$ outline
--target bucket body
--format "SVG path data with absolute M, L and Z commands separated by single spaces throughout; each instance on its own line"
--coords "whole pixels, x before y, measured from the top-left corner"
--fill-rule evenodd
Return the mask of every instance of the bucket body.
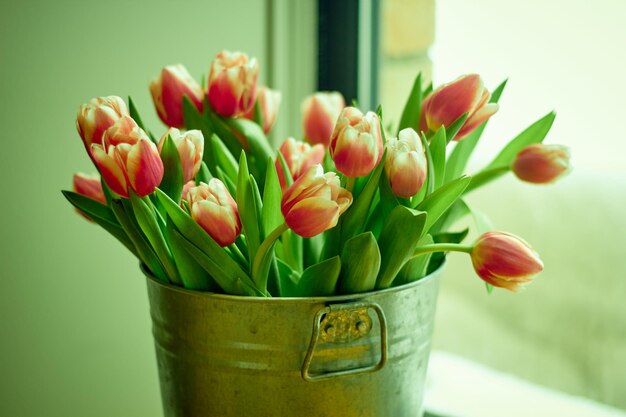
M 162 283 L 150 277 L 147 281 L 164 412 L 165 417 L 417 417 L 422 415 L 422 399 L 437 297 L 439 268 L 436 272 L 416 282 L 391 289 L 347 296 L 300 298 L 265 298 L 233 296 L 190 291 Z

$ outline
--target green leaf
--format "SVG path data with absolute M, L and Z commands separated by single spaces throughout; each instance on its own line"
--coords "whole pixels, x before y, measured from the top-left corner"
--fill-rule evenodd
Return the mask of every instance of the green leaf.
M 280 259 L 276 259 L 276 264 L 279 277 L 278 278 L 278 292 L 281 297 L 294 297 L 298 296 L 299 292 L 297 288 L 297 285 L 300 279 L 300 273 L 294 270 L 287 264 Z
M 200 170 L 196 176 L 196 184 L 200 184 L 202 182 L 209 184 L 208 183 L 212 177 L 212 176 L 205 162 L 203 161 L 202 161 Z
M 424 229 L 427 219 L 427 213 L 418 211 L 402 206 L 398 206 L 392 210 L 378 240 L 378 245 L 380 249 L 381 261 L 380 271 L 377 278 L 376 289 L 388 288 L 391 284 L 408 259 L 413 255 L 414 249 L 417 244 Z
M 209 140 L 210 149 L 213 153 L 216 161 L 217 167 L 221 168 L 225 174 L 225 175 L 229 177 L 232 182 L 236 181 L 238 177 L 238 162 L 217 135 L 212 135 Z
M 364 292 L 374 290 L 381 263 L 381 258 L 379 249 L 374 235 L 370 232 L 365 232 L 354 237 L 347 241 L 342 252 L 341 259 L 341 271 L 339 283 L 339 293 L 346 294 L 350 294 Z
M 486 126 L 488 121 L 486 121 L 478 127 L 475 130 L 462 140 L 456 144 L 448 159 L 446 172 L 445 183 L 449 182 L 461 176 L 466 167 L 468 161 L 480 138 Z M 506 79 L 495 89 L 491 96 L 490 101 L 492 103 L 496 103 L 498 102 L 507 83 Z
M 448 144 L 452 141 L 463 126 L 466 121 L 468 117 L 468 113 L 464 113 L 451 124 L 447 129 L 446 140 L 446 144 Z
M 425 253 L 416 257 L 412 257 L 402 268 L 393 282 L 393 286 L 397 286 L 413 282 L 427 275 L 427 271 L 430 259 L 431 259 L 432 253 Z M 433 237 L 429 234 L 426 234 L 418 241 L 417 246 L 425 246 L 434 243 Z
M 271 168 L 266 170 L 266 175 L 263 194 L 263 205 L 262 216 L 263 230 L 268 231 L 274 230 L 277 227 L 284 222 L 284 220 L 281 209 L 282 192 L 276 169 Z M 271 164 L 271 159 L 268 165 L 268 168 Z
M 334 295 L 341 269 L 341 261 L 338 255 L 311 266 L 303 272 L 297 284 L 295 296 L 305 297 L 322 296 L 329 296 Z
M 169 281 L 161 263 L 151 247 L 141 232 L 129 206 L 127 211 L 122 200 L 116 199 L 112 201 L 111 209 L 115 215 L 121 226 L 125 231 L 135 247 L 140 259 L 156 278 L 160 279 L 165 282 Z
M 134 192 L 130 192 L 130 200 L 133 212 L 139 226 L 150 243 L 161 263 L 164 267 L 168 276 L 168 279 L 178 285 L 182 284 L 171 252 L 158 224 L 157 218 L 151 202 L 148 198 L 143 199 L 137 196 Z
M 472 178 L 472 180 L 465 191 L 467 193 L 483 185 L 496 179 L 510 171 L 510 166 L 502 166 L 489 169 L 485 169 L 476 174 Z
M 282 224 L 271 232 L 264 240 L 255 255 L 252 264 L 252 277 L 256 287 L 265 292 L 267 288 L 268 275 L 271 262 L 274 257 L 274 247 L 277 240 L 288 228 L 286 224 Z
M 444 126 L 441 126 L 431 140 L 429 147 L 432 160 L 432 165 L 428 165 L 433 170 L 432 174 L 434 179 L 434 188 L 435 190 L 442 186 L 445 174 L 446 152 L 447 139 L 446 138 L 446 130 Z
M 419 132 L 419 125 L 423 94 L 422 87 L 422 76 L 420 72 L 416 78 L 404 108 L 398 128 L 398 132 L 405 128 L 412 128 L 417 132 Z
M 553 123 L 556 116 L 555 112 L 550 112 L 530 126 L 508 143 L 505 147 L 488 166 L 487 169 L 490 169 L 504 167 L 510 167 L 519 152 L 524 148 L 532 144 L 535 144 L 543 142 Z
M 69 202 L 75 207 L 87 215 L 92 219 L 98 218 L 98 219 L 114 226 L 119 226 L 119 222 L 110 208 L 97 201 L 77 193 L 70 191 L 63 190 L 62 193 Z
M 471 177 L 467 176 L 463 176 L 443 186 L 425 198 L 417 207 L 417 209 L 429 213 L 424 228 L 424 233 L 428 232 L 430 228 L 454 203 L 464 192 L 471 180 Z
M 158 142 L 152 133 L 148 130 L 146 126 L 142 120 L 134 102 L 130 96 L 128 96 L 129 110 L 129 114 L 131 118 L 135 121 L 140 128 L 146 132 L 151 140 L 157 145 Z
M 431 168 L 434 167 L 433 159 L 428 141 L 425 135 L 421 133 L 420 137 L 425 153 L 428 168 L 427 172 L 427 176 L 425 182 L 420 190 L 411 200 L 413 208 L 414 208 L 424 200 L 428 195 L 432 194 L 435 188 L 436 175 L 435 170 Z
M 214 128 L 208 119 L 201 114 L 187 96 L 183 96 L 183 117 L 186 130 L 197 129 L 201 131 L 206 141 L 210 140 L 214 132 Z M 203 155 L 203 159 L 212 173 L 216 165 L 215 159 L 212 153 L 205 148 Z M 205 107 L 208 105 L 205 101 Z
M 457 232 L 443 232 L 433 235 L 433 239 L 434 243 L 461 243 L 465 238 L 469 232 L 469 228 L 465 228 L 464 230 Z
M 263 225 L 261 223 L 260 198 L 257 205 L 256 196 L 258 192 L 254 178 L 249 174 L 246 155 L 243 151 L 240 156 L 238 181 L 237 186 L 236 197 L 243 233 L 246 237 L 248 248 L 250 265 L 252 265 L 263 238 L 262 231 L 259 227 Z
M 252 172 L 258 180 L 263 181 L 268 167 L 267 163 L 268 159 L 273 158 L 275 153 L 260 126 L 252 121 L 244 118 L 236 118 L 234 119 L 225 119 L 226 124 L 240 141 L 247 142 L 247 146 L 243 145 L 250 153 L 252 165 L 255 169 Z
M 302 254 L 303 250 L 303 238 L 291 230 L 287 230 L 282 234 L 283 254 L 283 260 L 295 270 L 299 272 L 303 272 L 303 258 Z
M 163 178 L 159 187 L 163 191 L 174 201 L 180 201 L 181 199 L 184 179 L 182 166 L 180 157 L 175 143 L 169 134 L 168 134 L 164 141 L 161 151 L 161 158 L 163 162 L 164 170 Z
M 292 185 L 294 181 L 290 171 L 287 163 L 282 153 L 278 152 L 277 153 L 277 159 L 279 162 L 283 171 L 286 183 L 287 188 L 288 187 Z M 329 171 L 324 167 L 325 172 Z M 327 153 L 328 155 L 328 150 Z

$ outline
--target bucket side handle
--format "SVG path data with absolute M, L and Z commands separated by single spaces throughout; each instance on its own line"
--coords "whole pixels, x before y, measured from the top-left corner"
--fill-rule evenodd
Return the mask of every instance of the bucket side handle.
M 301 370 L 301 376 L 305 381 L 310 382 L 330 379 L 334 378 L 374 372 L 378 371 L 384 367 L 388 357 L 387 322 L 384 312 L 380 305 L 372 302 L 355 302 L 357 303 L 337 304 L 331 304 L 319 310 L 316 314 L 314 319 L 312 335 Z M 367 312 L 369 309 L 373 310 L 378 317 L 380 328 L 380 359 L 376 364 L 348 369 L 339 370 L 315 374 L 310 374 L 310 368 L 315 350 L 321 337 L 322 330 L 324 318 L 331 314 L 339 314 L 343 315 L 358 314 L 359 310 Z M 363 325 L 360 321 L 358 324 Z

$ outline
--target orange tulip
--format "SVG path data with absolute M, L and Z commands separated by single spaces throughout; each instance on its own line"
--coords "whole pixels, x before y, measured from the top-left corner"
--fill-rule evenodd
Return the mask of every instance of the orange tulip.
M 477 274 L 485 281 L 493 286 L 500 287 L 513 291 L 517 291 L 532 280 L 533 276 L 543 270 L 543 264 L 538 255 L 527 243 L 520 238 L 511 234 L 502 232 L 488 232 L 479 237 L 475 243 L 471 253 L 472 263 Z
M 422 143 L 417 133 L 412 128 L 406 128 L 399 132 L 399 137 L 389 139 L 386 144 L 387 152 L 385 162 L 385 171 L 390 183 L 393 192 L 397 197 L 407 198 L 417 194 L 423 185 L 427 175 L 427 162 Z
M 208 184 L 201 182 L 198 186 L 192 187 L 188 190 L 187 197 L 192 218 L 220 245 L 223 247 L 231 245 L 235 241 L 241 230 L 241 225 L 237 205 L 223 183 L 219 179 L 211 178 Z
M 337 170 L 347 176 L 353 178 L 368 175 L 380 161 L 383 153 L 382 135 L 378 115 L 372 112 L 363 113 L 354 107 L 346 107 L 339 116 L 332 135 L 329 149 Z
M 247 113 L 254 105 L 257 93 L 258 64 L 255 58 L 249 59 L 246 53 L 223 51 L 217 54 L 216 59 L 212 62 L 208 83 L 208 99 L 211 106 L 219 115 L 226 117 L 239 117 Z
M 568 148 L 561 145 L 551 145 L 535 144 L 527 147 L 520 151 L 512 165 L 512 169 L 516 176 L 520 179 L 527 182 L 540 184 L 553 182 L 570 170 L 569 160 L 570 156 Z
M 101 144 L 104 132 L 116 122 L 119 118 L 129 115 L 127 107 L 124 101 L 120 97 L 114 96 L 95 98 L 82 105 L 79 110 L 76 121 L 76 126 L 79 133 L 87 150 L 90 149 L 91 144 Z
M 325 152 L 323 145 L 319 144 L 312 146 L 306 143 L 298 141 L 289 136 L 283 143 L 278 150 L 283 156 L 286 162 L 287 166 L 294 181 L 301 177 L 313 165 L 319 164 L 323 161 Z M 279 159 L 277 159 L 275 165 L 282 189 L 285 190 L 287 186 L 286 177 Z
M 454 139 L 461 140 L 498 111 L 498 103 L 489 103 L 490 93 L 484 86 L 482 80 L 478 74 L 471 74 L 460 77 L 451 83 L 442 85 L 426 97 L 422 105 L 422 111 L 420 123 L 420 130 L 425 131 L 430 130 L 435 131 L 443 125 L 447 127 L 464 114 L 468 112 L 468 117 Z
M 91 154 L 107 185 L 112 191 L 125 198 L 129 198 L 129 189 L 133 190 L 137 195 L 142 197 L 151 194 L 160 183 L 164 173 L 164 168 L 157 147 L 131 117 L 125 116 L 118 120 L 115 124 L 105 131 L 101 145 L 97 144 L 91 144 Z
M 272 90 L 264 86 L 263 86 L 258 89 L 258 94 L 257 99 L 262 117 L 262 127 L 265 134 L 269 134 L 276 120 L 282 98 L 282 94 L 278 91 Z M 251 120 L 254 120 L 254 105 L 245 115 L 244 117 Z
M 307 172 L 291 185 L 284 194 L 281 204 L 281 209 L 287 224 L 295 233 L 303 237 L 313 237 L 336 225 L 340 216 L 352 203 L 352 194 L 340 186 L 340 180 L 334 172 L 324 173 L 322 166 L 318 164 L 309 168 Z
M 200 113 L 203 109 L 204 90 L 193 78 L 182 64 L 178 64 L 164 67 L 159 76 L 150 82 L 150 90 L 156 110 L 160 118 L 167 126 L 179 128 L 184 127 L 183 106 L 183 97 L 187 96 Z
M 318 92 L 304 99 L 301 106 L 304 136 L 307 141 L 312 144 L 321 144 L 328 148 L 334 127 L 338 117 L 345 105 L 344 97 L 338 92 Z
M 183 172 L 184 182 L 192 180 L 197 174 L 201 166 L 204 147 L 204 138 L 202 132 L 198 130 L 192 130 L 182 133 L 176 128 L 170 128 L 162 137 L 159 142 L 158 147 L 160 153 L 162 150 L 163 144 L 168 135 L 171 137 L 175 144 L 181 160 L 181 164 Z

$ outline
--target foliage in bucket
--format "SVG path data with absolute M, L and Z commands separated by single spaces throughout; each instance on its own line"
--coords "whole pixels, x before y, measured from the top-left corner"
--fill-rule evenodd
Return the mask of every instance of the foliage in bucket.
M 477 74 L 465 75 L 434 90 L 418 74 L 394 135 L 384 129 L 382 110 L 364 112 L 346 104 L 339 93 L 316 93 L 303 101 L 302 110 L 305 143 L 289 137 L 276 152 L 266 139 L 276 119 L 281 99 L 280 93 L 257 86 L 258 64 L 243 53 L 223 51 L 213 61 L 206 88 L 197 83 L 182 65 L 167 66 L 149 86 L 158 115 L 169 128 L 159 140 L 145 127 L 131 98 L 127 104 L 118 97 L 96 98 L 81 106 L 76 123 L 84 146 L 102 177 L 75 174 L 73 191 L 62 192 L 83 216 L 104 228 L 124 245 L 160 280 L 190 289 L 260 297 L 318 296 L 357 293 L 401 285 L 421 278 L 440 264 L 447 251 L 469 253 L 476 274 L 491 286 L 517 291 L 543 268 L 541 260 L 528 244 L 510 233 L 486 231 L 472 244 L 462 244 L 468 231 L 453 231 L 454 223 L 472 212 L 464 196 L 512 170 L 523 182 L 550 183 L 569 169 L 569 156 L 565 147 L 542 144 L 554 120 L 554 113 L 547 114 L 510 141 L 488 166 L 470 176 L 464 171 L 490 117 L 496 113 L 506 80 L 490 93 Z

